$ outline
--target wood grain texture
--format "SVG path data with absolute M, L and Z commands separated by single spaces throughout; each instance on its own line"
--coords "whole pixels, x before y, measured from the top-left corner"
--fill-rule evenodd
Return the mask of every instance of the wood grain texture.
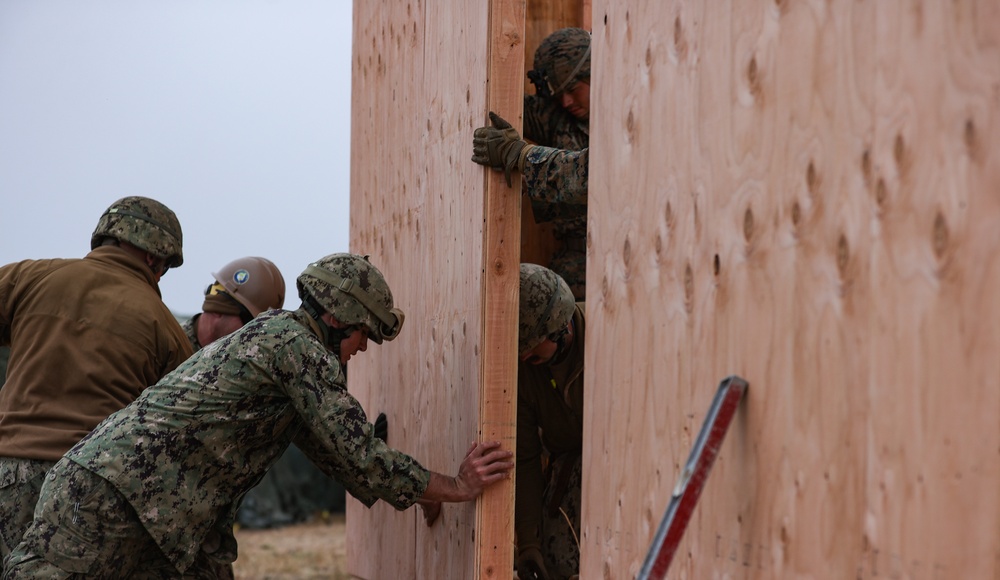
M 349 385 L 371 416 L 384 410 L 389 416 L 389 443 L 417 457 L 428 469 L 455 475 L 471 441 L 477 439 L 482 339 L 484 170 L 470 161 L 472 129 L 482 124 L 486 103 L 487 7 L 465 2 L 401 2 L 355 3 L 352 100 L 351 251 L 370 254 L 391 285 L 397 305 L 407 314 L 404 329 L 395 341 L 371 348 L 351 362 Z M 379 503 L 370 511 L 351 499 L 347 506 L 349 568 L 360 578 L 472 577 L 477 537 L 474 504 L 444 505 L 440 522 L 428 530 L 418 509 L 397 512 Z
M 372 416 L 383 410 L 389 415 L 389 443 L 417 457 L 427 468 L 454 475 L 472 440 L 500 439 L 508 449 L 513 448 L 516 348 L 519 194 L 500 182 L 501 176 L 471 162 L 473 128 L 483 125 L 490 107 L 511 119 L 520 120 L 524 2 L 498 0 L 487 6 L 462 1 L 355 3 L 352 92 L 351 251 L 370 254 L 391 285 L 397 305 L 406 312 L 406 323 L 399 339 L 371 349 L 351 363 L 349 386 Z M 513 487 L 509 481 L 496 486 L 477 504 L 445 504 L 440 522 L 427 529 L 417 508 L 398 513 L 382 504 L 368 510 L 355 501 L 348 500 L 348 560 L 351 573 L 361 578 L 508 577 L 512 571 Z M 498 43 L 490 53 L 491 33 Z
M 479 409 L 480 440 L 502 442 L 505 449 L 514 450 L 516 446 L 517 340 L 520 258 L 521 179 L 512 179 L 513 187 L 508 186 L 502 173 L 490 170 L 486 172 L 483 248 L 483 321 L 482 380 L 480 384 Z M 492 110 L 505 119 L 521 119 L 523 112 L 523 93 L 518 79 L 524 78 L 525 5 L 523 1 L 491 0 L 489 14 L 487 104 L 482 116 Z M 474 578 L 483 579 L 511 578 L 514 559 L 514 479 L 510 478 L 486 490 L 477 503 L 476 524 L 477 535 Z
M 1000 506 L 998 502 L 1000 435 L 1000 306 L 990 292 L 1000 281 L 1000 8 L 992 2 L 668 2 L 594 1 L 594 27 L 588 329 L 587 360 L 584 473 L 583 495 L 582 578 L 630 578 L 636 575 L 719 380 L 734 372 L 751 384 L 671 569 L 670 578 L 985 578 L 1000 575 Z

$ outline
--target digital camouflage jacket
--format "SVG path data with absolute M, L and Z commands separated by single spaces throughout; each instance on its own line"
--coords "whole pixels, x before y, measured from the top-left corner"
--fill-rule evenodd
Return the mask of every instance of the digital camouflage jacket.
M 425 492 L 431 474 L 410 456 L 386 446 L 374 433 L 359 402 L 347 392 L 345 374 L 337 358 L 321 344 L 314 321 L 300 309 L 294 312 L 275 310 L 261 315 L 241 329 L 206 346 L 127 407 L 107 419 L 68 453 L 66 457 L 110 482 L 124 495 L 164 554 L 182 571 L 188 569 L 203 542 L 221 541 L 221 548 L 235 556 L 235 543 L 229 523 L 243 495 L 254 486 L 293 441 L 314 463 L 368 507 L 380 498 L 400 510 L 409 507 Z
M 536 222 L 552 222 L 557 237 L 569 236 L 584 238 L 586 233 L 587 156 L 571 155 L 558 155 L 554 152 L 536 150 L 537 154 L 528 156 L 525 165 L 526 192 L 531 200 Z M 589 148 L 589 128 L 587 122 L 579 120 L 549 98 L 543 98 L 536 95 L 524 95 L 523 131 L 525 139 L 543 147 L 572 152 L 577 152 Z M 567 205 L 580 207 L 562 207 Z
M 525 138 L 538 145 L 527 154 L 522 172 L 526 194 L 531 203 L 535 220 L 539 223 L 551 223 L 554 237 L 561 244 L 548 265 L 569 284 L 577 300 L 585 300 L 588 172 L 589 158 L 589 122 L 577 119 L 552 100 L 534 95 L 526 95 L 524 99 L 524 115 L 523 130 Z

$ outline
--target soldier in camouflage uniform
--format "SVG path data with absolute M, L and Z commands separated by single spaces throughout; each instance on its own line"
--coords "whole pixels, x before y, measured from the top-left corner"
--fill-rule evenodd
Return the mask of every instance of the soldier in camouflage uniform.
M 11 346 L 6 382 L 0 393 L 0 554 L 7 556 L 29 524 L 43 479 L 51 466 L 101 421 L 136 398 L 147 385 L 153 384 L 192 354 L 191 347 L 172 313 L 162 302 L 158 282 L 167 269 L 183 264 L 181 227 L 173 211 L 157 201 L 142 197 L 127 197 L 115 202 L 100 218 L 91 238 L 91 252 L 81 259 L 26 260 L 0 267 L 0 344 Z
M 491 112 L 491 125 L 475 130 L 473 161 L 505 171 L 510 184 L 510 171 L 520 171 L 537 223 L 551 223 L 559 246 L 549 266 L 567 281 L 579 301 L 585 299 L 586 236 L 588 163 L 589 157 L 590 33 L 580 28 L 563 28 L 549 35 L 535 51 L 534 68 L 527 75 L 536 88 L 536 94 L 524 97 L 524 137 L 538 146 L 528 145 L 508 123 Z
M 283 307 L 285 295 L 285 283 L 282 275 L 273 262 L 261 257 L 245 257 L 231 261 L 212 274 L 214 281 L 205 291 L 202 312 L 189 319 L 182 325 L 195 351 L 238 329 L 266 310 Z M 266 473 L 261 482 L 247 493 L 236 516 L 241 525 L 264 527 L 301 521 L 320 510 L 343 506 L 344 488 L 328 477 L 306 458 L 293 443 Z
M 579 569 L 579 544 L 582 464 L 585 304 L 576 302 L 566 282 L 551 270 L 534 264 L 522 264 L 520 274 L 520 296 L 518 346 L 519 352 L 515 508 L 515 528 L 517 544 L 516 566 L 519 579 L 555 580 L 576 577 Z
M 202 312 L 189 319 L 183 326 L 194 351 L 240 328 L 262 312 L 274 308 L 282 308 L 285 295 L 285 283 L 280 271 L 271 261 L 261 257 L 244 257 L 226 264 L 217 272 L 213 272 L 214 283 L 206 289 Z
M 366 351 L 368 339 L 380 344 L 397 336 L 404 320 L 381 273 L 366 258 L 350 254 L 331 254 L 308 266 L 296 281 L 302 304 L 296 311 L 269 310 L 235 332 L 208 345 L 125 408 L 109 417 L 58 462 L 43 486 L 33 524 L 7 562 L 3 580 L 82 574 L 95 577 L 211 578 L 224 576 L 238 552 L 229 521 L 243 494 L 252 487 L 293 441 L 326 473 L 342 482 L 351 494 L 369 507 L 380 499 L 401 510 L 419 502 L 429 525 L 434 523 L 443 502 L 473 501 L 486 487 L 506 477 L 513 465 L 511 452 L 499 449 L 499 442 L 473 444 L 454 478 L 427 470 L 413 458 L 386 445 L 376 434 L 360 404 L 347 391 L 344 368 L 354 353 Z

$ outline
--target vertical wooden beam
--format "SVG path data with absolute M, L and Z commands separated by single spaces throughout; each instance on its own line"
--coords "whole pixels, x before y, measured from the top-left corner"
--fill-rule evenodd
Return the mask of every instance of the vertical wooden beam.
M 508 187 L 503 175 L 496 171 L 486 171 L 483 240 L 483 344 L 479 418 L 481 440 L 502 440 L 505 449 L 514 450 L 516 429 L 516 359 L 520 248 L 520 179 L 513 179 L 513 187 Z M 489 8 L 489 37 L 486 107 L 520 127 L 523 110 L 522 90 L 525 14 L 524 0 L 491 0 Z M 510 578 L 513 570 L 513 477 L 489 489 L 476 504 L 476 578 Z

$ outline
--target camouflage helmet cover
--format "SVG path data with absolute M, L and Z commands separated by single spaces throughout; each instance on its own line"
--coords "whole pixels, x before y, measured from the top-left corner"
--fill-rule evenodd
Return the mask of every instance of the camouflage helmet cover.
M 130 196 L 114 202 L 102 215 L 92 235 L 91 249 L 98 248 L 105 238 L 111 238 L 131 244 L 155 256 L 167 260 L 167 267 L 178 267 L 183 263 L 181 226 L 174 212 L 160 202 L 146 197 Z
M 369 338 L 380 344 L 385 340 L 392 340 L 397 336 L 404 320 L 404 314 L 393 306 L 393 295 L 381 272 L 364 256 L 345 253 L 338 253 L 329 255 L 309 265 L 297 279 L 298 294 L 305 300 L 308 293 L 322 308 L 334 316 L 338 321 L 348 325 L 364 325 L 367 329 Z
M 590 78 L 591 33 L 581 28 L 563 28 L 554 32 L 544 39 L 535 52 L 533 64 L 534 69 L 527 74 L 534 85 L 539 95 L 547 97 L 557 97 L 574 82 Z
M 535 347 L 550 335 L 565 328 L 571 320 L 575 309 L 575 299 L 567 283 L 552 270 L 538 265 L 525 263 L 520 265 L 520 284 L 518 342 L 518 353 L 521 354 Z
M 265 310 L 283 307 L 285 294 L 285 283 L 282 275 L 273 262 L 261 257 L 245 257 L 234 260 L 212 274 L 215 280 L 223 286 L 227 293 L 247 308 L 251 315 L 255 317 Z

